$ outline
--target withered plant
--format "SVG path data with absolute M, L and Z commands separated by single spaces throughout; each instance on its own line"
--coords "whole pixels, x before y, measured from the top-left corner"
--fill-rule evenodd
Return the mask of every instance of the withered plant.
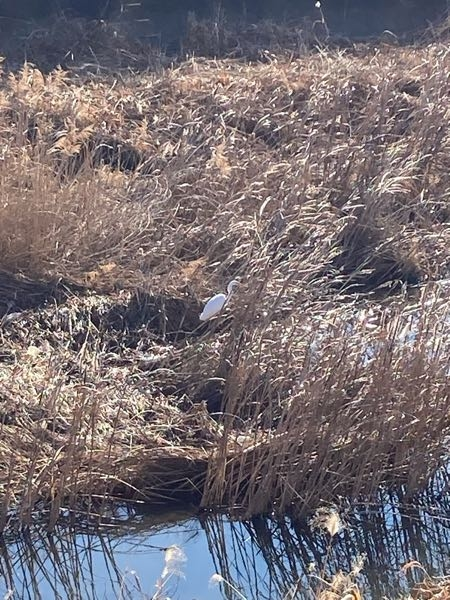
M 349 51 L 317 50 L 297 59 L 271 56 L 264 63 L 196 58 L 158 73 L 121 75 L 55 71 L 46 74 L 27 63 L 19 72 L 3 73 L 0 94 L 0 243 L 2 338 L 0 373 L 0 484 L 3 527 L 14 509 L 28 522 L 38 507 L 47 506 L 53 523 L 64 505 L 97 509 L 106 495 L 162 501 L 187 499 L 205 507 L 240 507 L 249 515 L 270 510 L 302 512 L 338 495 L 371 496 L 382 483 L 418 494 L 443 462 L 449 433 L 449 344 L 448 285 L 450 250 L 449 209 L 449 52 L 445 44 L 438 41 L 421 47 L 355 46 Z M 203 300 L 238 276 L 242 286 L 220 318 L 205 325 L 197 320 Z

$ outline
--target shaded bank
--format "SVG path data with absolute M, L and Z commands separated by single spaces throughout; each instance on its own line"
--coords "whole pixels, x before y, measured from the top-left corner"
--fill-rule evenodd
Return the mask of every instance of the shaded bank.
M 364 0 L 342 0 L 325 4 L 318 10 L 311 0 L 274 2 L 270 0 L 262 1 L 223 0 L 219 2 L 200 0 L 162 2 L 154 0 L 125 3 L 118 0 L 56 0 L 52 3 L 45 0 L 14 2 L 4 0 L 0 5 L 0 54 L 7 55 L 8 65 L 14 69 L 27 60 L 44 69 L 83 63 L 100 63 L 100 68 L 119 68 L 125 63 L 134 70 L 156 66 L 153 53 L 185 58 L 187 54 L 260 58 L 261 53 L 273 51 L 276 46 L 294 52 L 326 40 L 349 46 L 352 40 L 365 40 L 382 35 L 386 30 L 389 43 L 417 40 L 426 29 L 444 19 L 448 9 L 446 0 L 431 0 L 425 3 L 418 0 L 386 0 L 375 2 Z M 98 51 L 99 45 L 115 48 L 115 61 L 104 63 Z M 143 52 L 148 55 L 144 65 L 134 57 Z M 199 39 L 199 23 L 204 30 Z M 257 47 L 248 54 L 249 46 Z
M 0 4 L 0 16 L 4 18 L 39 19 L 61 11 L 67 11 L 71 14 L 87 18 L 114 18 L 121 13 L 126 13 L 131 17 L 138 18 L 167 17 L 179 13 L 195 12 L 199 18 L 212 18 L 219 7 L 230 18 L 243 17 L 252 20 L 281 18 L 283 19 L 298 18 L 310 13 L 314 3 L 309 0 L 283 0 L 276 2 L 272 0 L 222 0 L 218 3 L 211 0 L 172 0 L 163 2 L 162 0 L 142 0 L 137 3 L 125 3 L 118 0 L 31 0 L 3 0 Z M 432 21 L 443 15 L 448 8 L 445 0 L 430 0 L 426 3 L 416 0 L 382 0 L 375 3 L 369 0 L 337 0 L 323 5 L 333 27 L 343 33 L 361 35 L 379 34 L 388 24 L 398 32 L 404 31 L 415 27 L 424 27 L 428 21 Z

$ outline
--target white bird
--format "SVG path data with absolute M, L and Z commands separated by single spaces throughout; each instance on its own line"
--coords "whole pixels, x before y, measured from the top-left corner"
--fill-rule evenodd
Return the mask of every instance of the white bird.
M 230 299 L 234 291 L 238 286 L 240 282 L 233 280 L 227 285 L 227 294 L 219 293 L 209 299 L 204 307 L 202 312 L 199 317 L 201 321 L 207 321 L 211 319 L 220 313 L 226 305 Z

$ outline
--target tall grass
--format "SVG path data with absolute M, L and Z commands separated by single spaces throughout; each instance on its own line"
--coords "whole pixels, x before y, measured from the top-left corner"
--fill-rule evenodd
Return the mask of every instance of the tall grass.
M 16 73 L 4 74 L 0 97 L 1 162 L 0 257 L 3 320 L 2 325 L 0 476 L 3 527 L 14 507 L 28 521 L 41 500 L 51 502 L 51 522 L 56 521 L 60 507 L 81 502 L 87 511 L 106 494 L 162 500 L 187 498 L 205 506 L 243 507 L 246 513 L 310 508 L 338 494 L 372 495 L 381 483 L 405 487 L 411 493 L 422 490 L 444 455 L 449 432 L 448 333 L 448 290 L 435 282 L 449 275 L 448 178 L 449 159 L 448 47 L 438 42 L 425 47 L 356 47 L 350 52 L 322 50 L 294 60 L 280 57 L 262 63 L 192 60 L 162 73 L 123 77 L 40 72 L 29 63 Z M 201 328 L 198 319 L 202 300 L 240 275 L 241 288 L 220 319 Z
M 339 494 L 371 495 L 382 481 L 387 480 L 394 486 L 406 485 L 408 490 L 418 490 L 426 486 L 429 477 L 446 453 L 444 438 L 438 440 L 448 429 L 449 388 L 448 375 L 448 305 L 445 292 L 441 298 L 432 296 L 433 311 L 425 309 L 430 298 L 425 293 L 415 312 L 395 314 L 383 309 L 372 317 L 372 323 L 361 321 L 361 312 L 352 318 L 342 307 L 321 315 L 319 305 L 310 311 L 300 308 L 291 312 L 283 327 L 276 327 L 271 319 L 257 336 L 242 334 L 239 349 L 231 352 L 225 411 L 225 430 L 218 452 L 210 465 L 204 504 L 243 505 L 252 514 L 268 511 L 275 500 L 275 509 L 284 512 L 294 506 L 296 510 L 306 510 L 319 501 L 330 501 Z M 237 417 L 244 419 L 245 427 L 238 426 Z

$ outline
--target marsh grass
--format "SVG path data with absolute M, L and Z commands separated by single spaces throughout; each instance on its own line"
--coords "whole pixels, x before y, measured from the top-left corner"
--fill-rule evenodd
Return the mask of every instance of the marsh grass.
M 46 75 L 28 63 L 18 72 L 3 73 L 0 94 L 1 161 L 0 247 L 2 326 L 0 472 L 2 528 L 15 510 L 28 523 L 42 502 L 49 508 L 52 525 L 65 506 L 99 510 L 106 495 L 165 502 L 181 498 L 205 507 L 239 507 L 248 515 L 274 509 L 280 512 L 308 510 L 339 494 L 372 496 L 380 484 L 401 487 L 411 494 L 422 491 L 444 457 L 449 430 L 448 333 L 448 289 L 438 281 L 449 276 L 448 178 L 449 168 L 449 53 L 445 44 L 437 41 L 421 47 L 360 46 L 349 52 L 323 49 L 297 59 L 275 56 L 263 63 L 193 59 L 162 72 L 116 77 L 54 71 Z M 239 275 L 243 285 L 220 319 L 205 326 L 198 321 L 202 300 Z
M 432 300 L 433 312 L 425 309 L 427 293 L 409 316 L 403 306 L 397 314 L 383 311 L 373 316 L 375 323 L 361 321 L 361 313 L 353 319 L 341 306 L 334 316 L 329 310 L 321 323 L 319 307 L 313 307 L 311 316 L 304 308 L 297 323 L 289 318 L 289 327 L 278 333 L 271 320 L 257 342 L 251 338 L 241 343 L 240 351 L 232 353 L 229 384 L 225 413 L 234 416 L 225 420 L 225 433 L 214 460 L 210 465 L 205 504 L 244 505 L 253 514 L 267 511 L 275 498 L 276 510 L 284 511 L 292 505 L 298 510 L 306 509 L 318 498 L 331 501 L 336 494 L 371 495 L 386 476 L 390 484 L 416 490 L 423 488 L 445 452 L 445 445 L 434 445 L 435 433 L 446 431 L 448 426 L 448 365 L 445 357 L 448 352 L 448 301 L 444 298 Z M 248 421 L 254 435 L 241 441 L 237 436 L 236 416 Z M 287 382 L 279 373 L 289 373 Z M 252 348 L 256 346 L 261 350 L 257 356 Z M 271 353 L 264 350 L 267 343 Z

